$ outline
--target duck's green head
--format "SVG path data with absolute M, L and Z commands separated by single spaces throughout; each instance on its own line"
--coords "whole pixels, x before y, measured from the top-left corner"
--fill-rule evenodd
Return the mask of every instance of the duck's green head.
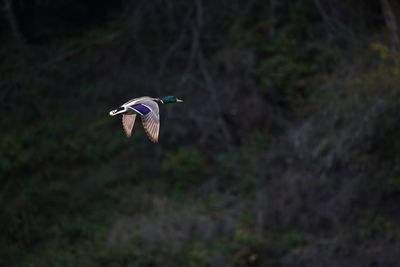
M 163 102 L 162 103 L 166 104 L 169 103 L 178 103 L 183 102 L 183 100 L 179 99 L 174 96 L 166 96 L 159 99 Z

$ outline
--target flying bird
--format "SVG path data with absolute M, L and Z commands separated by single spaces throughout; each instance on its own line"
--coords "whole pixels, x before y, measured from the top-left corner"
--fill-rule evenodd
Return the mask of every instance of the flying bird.
M 130 138 L 135 121 L 137 115 L 140 115 L 141 120 L 145 131 L 149 138 L 152 142 L 157 143 L 158 141 L 160 123 L 159 116 L 159 109 L 158 104 L 177 103 L 184 101 L 173 96 L 167 96 L 160 98 L 155 98 L 147 96 L 136 98 L 130 100 L 122 105 L 116 109 L 109 112 L 110 116 L 114 116 L 122 114 L 122 124 L 126 134 Z

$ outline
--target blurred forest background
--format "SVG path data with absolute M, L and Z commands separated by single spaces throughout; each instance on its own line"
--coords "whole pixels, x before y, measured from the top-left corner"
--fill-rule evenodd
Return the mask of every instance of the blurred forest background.
M 0 266 L 55 266 L 147 267 L 152 266 L 220 267 L 229 266 L 361 266 L 400 266 L 400 3 L 395 0 L 247 0 L 113 0 L 1 0 L 0 21 L 0 129 Z M 107 112 L 130 99 L 142 95 L 159 96 L 174 95 L 185 100 L 184 104 L 161 106 L 161 135 L 159 144 L 150 143 L 138 122 L 130 139 L 124 136 L 120 119 L 110 117 Z

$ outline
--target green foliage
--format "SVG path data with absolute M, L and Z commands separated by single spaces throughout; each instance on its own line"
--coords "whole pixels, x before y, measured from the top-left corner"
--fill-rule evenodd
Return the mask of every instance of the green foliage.
M 286 248 L 284 249 L 305 245 L 307 240 L 304 234 L 299 232 L 293 231 L 285 233 L 279 236 L 279 240 L 278 241 L 282 247 Z
M 321 122 L 324 127 L 314 128 L 309 140 L 312 150 L 307 154 L 312 156 L 313 160 L 317 160 L 328 169 L 341 163 L 358 161 L 361 167 L 371 167 L 370 163 L 374 161 L 373 157 L 386 157 L 398 150 L 398 138 L 399 130 L 397 126 L 400 118 L 398 114 L 399 104 L 397 100 L 400 92 L 397 85 L 399 80 L 395 72 L 396 65 L 389 64 L 379 61 L 380 68 L 371 70 L 365 69 L 353 74 L 351 78 L 340 80 L 335 77 L 319 90 L 315 90 L 312 100 L 321 112 L 315 114 L 314 119 Z
M 265 162 L 265 154 L 259 152 L 266 151 L 271 148 L 271 144 L 273 141 L 269 134 L 263 134 L 256 132 L 249 136 L 247 142 L 240 147 L 226 153 L 219 153 L 215 159 L 215 173 L 218 178 L 217 188 L 223 192 L 234 192 L 234 193 L 244 197 L 254 197 L 263 184 L 271 178 L 271 170 L 268 168 L 260 168 Z
M 262 9 L 264 11 L 259 14 L 258 21 L 250 27 L 246 24 L 236 24 L 231 29 L 230 35 L 233 41 L 255 52 L 257 59 L 254 67 L 251 72 L 260 82 L 262 87 L 266 91 L 271 94 L 271 87 L 273 93 L 272 97 L 281 99 L 290 105 L 303 103 L 304 99 L 310 95 L 315 85 L 312 79 L 318 72 L 331 70 L 327 66 L 331 65 L 334 61 L 336 54 L 335 50 L 327 46 L 323 46 L 321 40 L 315 37 L 317 28 L 312 27 L 315 19 L 314 9 L 310 8 L 310 1 L 304 0 L 298 0 L 290 4 L 282 3 L 278 4 L 274 11 Z M 269 13 L 274 13 L 274 17 L 266 16 Z
M 203 244 L 199 243 L 193 243 L 189 245 L 189 246 L 185 248 L 181 254 L 180 264 L 183 266 L 194 267 L 198 267 L 207 266 L 207 259 L 206 250 Z
M 24 141 L 19 137 L 14 134 L 3 134 L 0 138 L 0 173 L 4 174 L 22 167 L 29 163 L 33 158 L 33 151 L 28 149 L 24 149 Z
M 0 82 L 1 111 L 4 115 L 0 122 L 0 198 L 3 207 L 0 211 L 0 224 L 3 230 L 0 240 L 0 266 L 129 266 L 138 267 L 161 266 L 347 266 L 349 261 L 355 266 L 394 266 L 398 262 L 400 169 L 399 54 L 375 36 L 334 44 L 332 33 L 340 28 L 340 20 L 332 20 L 333 29 L 326 30 L 312 0 L 291 1 L 198 1 L 195 5 L 187 1 L 167 2 L 132 1 L 105 26 L 92 28 L 94 24 L 88 22 L 75 28 L 68 23 L 64 24 L 68 37 L 55 29 L 60 26 L 36 21 L 31 28 L 23 28 L 23 33 L 30 33 L 23 48 L 17 48 L 7 43 L 0 48 L 0 70 L 4 77 Z M 174 124 L 162 124 L 163 141 L 156 145 L 147 141 L 138 121 L 131 139 L 126 138 L 121 130 L 121 120 L 107 117 L 108 111 L 124 99 L 137 95 L 165 95 L 172 90 L 189 100 L 190 105 L 161 108 L 168 119 L 175 118 Z M 207 105 L 200 99 L 207 94 L 217 102 Z M 36 9 L 40 2 L 45 12 L 50 2 L 35 1 Z M 357 257 L 365 259 L 360 265 L 355 263 Z
M 184 190 L 191 189 L 197 186 L 201 182 L 206 179 L 207 172 L 205 160 L 198 150 L 191 148 L 186 147 L 182 147 L 175 151 L 167 151 L 162 162 L 161 169 L 167 183 L 169 188 L 170 187 L 179 191 Z

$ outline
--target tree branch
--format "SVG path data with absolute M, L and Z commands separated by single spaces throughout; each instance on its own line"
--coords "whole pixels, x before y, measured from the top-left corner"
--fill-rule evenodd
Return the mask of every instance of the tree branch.
M 18 47 L 22 49 L 24 41 L 23 42 L 23 37 L 19 29 L 18 23 L 15 17 L 12 4 L 13 4 L 13 0 L 4 0 L 4 8 L 7 18 L 8 21 L 10 25 L 11 31 L 15 41 L 18 46 Z
M 400 7 L 399 3 L 394 1 L 388 0 L 381 0 L 381 5 L 385 21 L 388 28 L 390 32 L 390 37 L 392 44 L 393 49 L 397 51 L 400 51 Z

